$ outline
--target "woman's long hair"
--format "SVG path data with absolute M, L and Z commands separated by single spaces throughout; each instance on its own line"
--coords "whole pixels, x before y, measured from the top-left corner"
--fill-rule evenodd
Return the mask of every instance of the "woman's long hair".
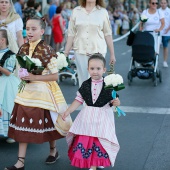
M 99 6 L 105 8 L 106 6 L 104 0 L 96 0 L 96 6 Z M 85 8 L 86 6 L 86 0 L 79 0 L 79 5 Z

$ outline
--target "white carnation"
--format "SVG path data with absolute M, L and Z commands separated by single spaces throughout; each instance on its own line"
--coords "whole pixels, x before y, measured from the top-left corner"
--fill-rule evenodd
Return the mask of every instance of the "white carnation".
M 57 52 L 58 57 L 57 58 L 57 66 L 58 70 L 60 70 L 64 67 L 67 67 L 68 65 L 65 55 L 62 53 Z
M 42 66 L 42 62 L 37 58 L 31 58 L 32 62 L 34 62 L 36 66 Z
M 122 76 L 121 76 L 118 74 L 111 74 L 109 75 L 104 78 L 104 83 L 105 81 L 106 86 L 111 85 L 114 87 L 119 85 L 123 83 L 123 79 Z
M 142 14 L 140 18 L 140 19 L 142 22 L 146 22 L 148 19 L 146 15 Z

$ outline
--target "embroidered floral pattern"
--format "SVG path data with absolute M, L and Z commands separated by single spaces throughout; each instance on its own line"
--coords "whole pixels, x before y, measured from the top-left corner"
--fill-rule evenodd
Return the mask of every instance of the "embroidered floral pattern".
M 99 158 L 103 157 L 107 159 L 108 158 L 108 154 L 106 152 L 104 153 L 102 152 L 99 146 L 97 146 L 94 142 L 92 148 L 87 149 L 87 150 L 84 148 L 82 143 L 78 143 L 76 147 L 73 148 L 73 152 L 75 152 L 79 150 L 81 151 L 82 157 L 86 159 L 90 157 L 90 156 L 93 152 L 97 152 L 98 157 L 101 157 Z
M 50 61 L 52 57 L 57 57 L 57 55 L 54 50 L 53 50 L 51 46 L 50 46 L 43 42 L 45 41 L 41 40 L 37 45 L 34 50 L 33 55 L 32 53 L 32 58 L 37 58 L 42 62 L 42 66 L 45 67 L 47 67 L 47 65 Z M 29 47 L 30 47 L 29 43 L 26 43 L 22 45 L 19 50 L 18 55 L 20 54 L 23 55 L 29 55 Z

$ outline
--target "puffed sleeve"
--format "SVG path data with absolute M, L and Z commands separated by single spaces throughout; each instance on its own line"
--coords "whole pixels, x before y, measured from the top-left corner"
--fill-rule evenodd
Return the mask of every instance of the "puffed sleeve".
M 52 74 L 57 73 L 58 73 L 57 64 L 57 59 L 54 57 L 52 57 L 50 61 L 47 66 L 47 67 L 50 71 Z
M 84 100 L 79 92 L 77 90 L 77 95 L 75 99 L 76 100 L 81 103 L 85 102 L 84 101 Z
M 5 61 L 4 68 L 11 72 L 13 72 L 14 69 L 16 64 L 16 56 L 15 55 L 11 55 L 10 58 L 9 58 Z
M 105 14 L 103 26 L 103 30 L 104 36 L 112 35 L 112 31 L 110 22 L 108 13 L 105 9 L 105 13 L 104 11 Z
M 16 32 L 24 30 L 23 29 L 23 22 L 21 18 L 18 18 L 15 22 L 15 28 Z
M 70 18 L 68 29 L 68 36 L 75 36 L 76 34 L 75 20 L 75 14 L 74 10 L 76 9 L 74 9 Z

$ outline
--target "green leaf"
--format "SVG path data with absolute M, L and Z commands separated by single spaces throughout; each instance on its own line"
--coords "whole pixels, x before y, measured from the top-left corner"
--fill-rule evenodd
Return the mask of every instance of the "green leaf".
M 109 89 L 117 91 L 121 90 L 125 88 L 125 85 L 123 83 L 119 85 L 114 87 L 111 85 L 106 86 L 103 88 L 108 89 Z
M 26 61 L 23 59 L 24 55 L 16 55 L 16 57 L 20 66 L 23 68 L 25 68 L 26 64 Z
M 35 67 L 35 63 L 31 61 L 27 56 L 26 59 L 26 64 L 25 68 L 29 71 L 27 72 L 31 72 L 31 70 Z

